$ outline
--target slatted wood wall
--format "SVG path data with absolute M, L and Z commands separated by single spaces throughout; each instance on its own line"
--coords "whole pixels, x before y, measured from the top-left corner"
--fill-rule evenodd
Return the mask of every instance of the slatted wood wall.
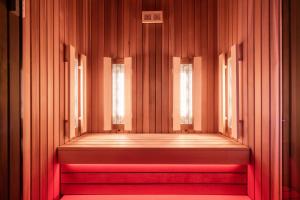
M 132 57 L 133 65 L 133 115 L 132 132 L 172 132 L 172 56 L 185 57 L 202 56 L 203 75 L 202 102 L 203 107 L 202 122 L 203 132 L 217 132 L 217 105 L 215 77 L 215 73 L 217 62 L 217 0 L 168 0 L 164 1 L 158 0 L 92 0 L 91 7 L 90 54 L 88 58 L 89 66 L 89 102 L 88 131 L 93 132 L 103 132 L 103 108 L 103 57 L 121 58 Z M 164 10 L 164 24 L 141 24 L 141 10 Z
M 17 2 L 0 0 L 0 6 L 0 81 L 0 89 L 1 93 L 0 100 L 0 177 L 1 175 L 0 184 L 0 199 L 21 199 L 21 130 L 21 126 L 20 85 L 20 66 L 21 60 L 20 51 L 20 18 L 21 20 L 19 9 Z
M 59 166 L 56 159 L 56 149 L 60 144 L 64 144 L 67 139 L 64 134 L 65 123 L 64 119 L 65 113 L 65 97 L 64 84 L 65 74 L 64 51 L 65 45 L 70 44 L 77 48 L 78 53 L 88 55 L 88 33 L 89 29 L 88 18 L 89 1 L 81 0 L 26 0 L 25 9 L 25 18 L 23 18 L 23 55 L 24 59 L 23 68 L 23 83 L 24 88 L 23 99 L 23 112 L 24 116 L 23 125 L 23 156 L 24 160 L 23 167 L 23 195 L 24 199 L 59 199 L 59 183 L 60 177 Z
M 243 106 L 243 142 L 249 145 L 252 151 L 251 164 L 249 167 L 248 190 L 249 196 L 254 199 L 280 199 L 280 177 L 279 162 L 280 154 L 279 147 L 280 133 L 279 129 L 280 109 L 279 103 L 280 101 L 279 88 L 280 71 L 280 0 L 271 1 L 267 0 L 218 0 L 218 53 L 228 53 L 230 48 L 234 44 L 243 44 L 243 60 L 242 64 L 243 78 Z
M 300 164 L 300 146 L 299 121 L 300 117 L 299 106 L 299 90 L 300 86 L 299 81 L 299 77 L 300 73 L 299 68 L 300 63 L 299 52 L 300 42 L 299 38 L 300 30 L 299 12 L 300 6 L 300 2 L 296 0 L 283 1 L 283 28 L 282 26 L 283 34 L 283 50 L 282 54 L 283 58 L 282 75 L 283 78 L 282 83 L 282 87 L 283 124 L 282 145 L 283 153 L 282 151 L 283 156 L 282 160 L 283 164 L 282 174 L 283 178 L 283 199 L 296 199 L 300 197 L 300 176 L 299 172 Z

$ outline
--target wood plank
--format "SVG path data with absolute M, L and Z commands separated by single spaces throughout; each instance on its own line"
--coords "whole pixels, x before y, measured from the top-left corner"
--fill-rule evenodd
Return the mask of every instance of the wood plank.
M 46 9 L 47 17 L 47 45 L 46 43 L 47 49 L 47 67 L 48 65 L 47 74 L 47 96 L 48 100 L 47 104 L 47 127 L 48 131 L 47 138 L 47 175 L 47 199 L 54 199 L 54 181 L 49 181 L 54 179 L 54 158 L 56 154 L 54 152 L 54 129 L 54 9 L 54 1 L 46 1 L 47 11 Z
M 187 49 L 188 47 L 187 53 L 187 57 L 189 57 L 190 58 L 195 56 L 195 0 L 190 0 L 186 3 L 188 7 L 187 9 L 188 11 L 188 18 L 187 16 L 188 22 L 187 24 L 188 28 L 187 35 L 188 33 L 187 42 Z
M 231 184 L 247 184 L 247 177 L 246 173 L 242 174 L 238 173 L 186 173 L 182 172 L 174 173 L 128 173 L 93 173 L 87 172 L 85 173 L 63 173 L 61 177 L 61 184 L 70 183 L 74 183 L 81 184 L 83 183 L 112 184 L 132 183 L 137 184 L 150 184 L 173 183 L 191 184 L 204 183 L 208 183 L 212 184 L 216 183 Z
M 150 184 L 145 184 L 143 185 L 139 184 L 133 185 L 135 184 L 126 184 L 128 185 L 117 184 L 109 185 L 111 184 L 104 185 L 106 184 L 62 184 L 62 194 L 96 194 L 109 195 L 117 193 L 120 194 L 136 194 L 134 195 L 143 194 L 152 195 L 167 194 L 178 194 L 176 195 L 188 194 L 192 195 L 193 194 L 222 194 L 233 195 L 231 194 L 240 195 L 246 195 L 246 185 L 239 185 L 217 184 L 158 184 L 154 185 Z
M 169 100 L 170 96 L 169 89 L 169 78 L 170 80 L 169 73 L 170 75 L 169 68 L 169 19 L 169 2 L 167 1 L 163 1 L 162 6 L 162 7 L 164 14 L 164 23 L 162 27 L 162 73 L 161 88 L 162 86 L 161 93 L 162 93 L 161 98 L 162 103 L 161 106 L 162 110 L 161 111 L 161 132 L 168 132 L 169 130 Z
M 262 160 L 261 165 L 262 194 L 261 199 L 270 199 L 270 193 L 265 191 L 270 191 L 270 92 L 269 94 L 270 88 L 270 30 L 269 23 L 270 25 L 269 13 L 270 15 L 269 8 L 269 1 L 264 0 L 261 5 L 262 7 L 262 19 L 261 21 L 263 29 L 262 32 L 262 52 L 261 81 L 262 86 L 261 89 L 261 98 L 262 104 L 261 102 L 262 110 L 261 123 L 261 128 L 262 140 L 261 138 L 262 152 L 261 158 Z
M 201 102 L 202 96 L 201 97 L 202 92 L 201 89 L 202 83 L 201 85 L 202 67 L 202 62 L 201 57 L 194 57 L 193 66 L 193 120 L 194 130 L 197 131 L 201 132 L 202 130 L 202 106 Z
M 32 146 L 31 153 L 32 157 L 31 176 L 31 199 L 40 199 L 40 162 L 39 164 L 40 153 L 39 149 L 40 145 L 40 102 L 39 98 L 40 94 L 40 76 L 39 78 L 40 70 L 40 54 L 39 45 L 40 31 L 39 24 L 40 1 L 32 0 L 31 3 L 31 33 L 31 37 L 38 41 L 32 44 L 31 48 L 32 58 L 31 62 L 32 70 L 31 74 L 32 78 L 32 85 L 31 83 L 32 91 L 32 95 L 38 98 L 32 98 Z
M 254 30 L 254 0 L 248 0 L 248 54 L 248 145 L 249 147 L 252 151 L 255 156 L 255 149 L 254 144 L 255 146 L 254 129 L 254 93 L 255 95 L 254 85 L 255 81 L 254 80 Z M 248 176 L 248 194 L 250 198 L 254 198 L 255 193 L 254 190 L 254 159 L 253 155 L 250 159 L 250 164 L 248 170 L 249 175 Z
M 155 132 L 161 132 L 162 130 L 162 92 L 165 92 L 161 89 L 163 88 L 162 75 L 162 64 L 163 66 L 162 59 L 163 55 L 162 54 L 162 24 L 156 24 L 155 27 Z M 161 9 L 161 5 L 160 7 L 157 9 Z
M 261 178 L 262 174 L 262 170 L 261 166 L 262 160 L 261 156 L 262 154 L 261 138 L 262 134 L 261 130 L 262 126 L 261 118 L 262 112 L 262 108 L 261 99 L 262 95 L 261 84 L 262 79 L 261 75 L 262 59 L 262 40 L 261 33 L 262 35 L 261 22 L 262 13 L 261 10 L 261 1 L 255 0 L 254 3 L 254 46 L 255 50 L 254 55 L 254 66 L 255 64 L 254 72 L 254 76 L 255 85 L 254 83 L 255 97 L 254 101 L 255 107 L 254 116 L 255 122 L 254 120 L 255 127 L 254 125 L 255 143 L 255 158 L 254 156 L 255 162 L 255 199 L 261 199 L 262 190 L 261 189 L 262 185 Z
M 8 89 L 9 93 L 8 110 L 9 134 L 7 142 L 8 142 L 8 155 L 9 157 L 7 161 L 9 164 L 9 169 L 7 173 L 9 174 L 9 188 L 9 197 L 12 199 L 21 199 L 21 182 L 20 178 L 21 174 L 21 145 L 20 147 L 21 139 L 21 108 L 20 104 L 21 94 L 21 84 L 20 82 L 21 78 L 21 74 L 20 70 L 21 66 L 21 47 L 20 32 L 21 34 L 20 25 L 21 21 L 18 15 L 14 12 L 9 12 L 8 17 L 8 36 L 8 64 L 9 68 L 8 73 L 8 80 L 7 84 L 15 87 L 9 87 Z
M 174 0 L 174 25 L 176 24 L 176 26 L 174 26 L 174 48 L 173 56 L 176 56 L 181 57 L 182 55 L 182 0 Z
M 242 3 L 242 13 L 246 13 L 246 17 L 244 14 L 243 21 L 243 25 L 242 29 L 243 31 L 243 35 L 242 37 L 244 41 L 243 42 L 243 60 L 242 64 L 243 76 L 243 96 L 242 94 L 243 100 L 243 144 L 248 144 L 248 97 L 248 88 L 247 90 L 248 84 L 248 41 L 247 37 L 248 33 L 248 26 L 247 22 L 248 18 L 248 4 L 247 0 L 243 0 Z
M 149 55 L 149 36 L 150 24 L 143 24 L 143 69 L 142 74 L 143 72 L 142 82 L 143 80 L 143 132 L 149 132 L 150 128 L 150 106 L 149 108 L 150 102 L 150 95 L 149 97 L 150 90 L 149 83 L 150 79 L 149 72 L 149 64 L 150 60 Z
M 207 133 L 208 129 L 208 122 L 209 118 L 208 105 L 208 81 L 209 83 L 208 76 L 208 69 L 209 65 L 208 58 L 208 26 L 208 1 L 206 0 L 205 1 L 201 1 L 201 28 L 202 32 L 201 37 L 202 57 L 202 78 L 201 76 L 202 82 L 202 90 L 201 88 L 202 94 L 201 93 L 202 99 L 202 127 L 202 131 Z
M 280 143 L 282 142 L 281 136 L 281 113 L 280 109 L 281 99 L 281 94 L 280 92 L 281 88 L 280 84 L 281 64 L 281 27 L 282 26 L 280 17 L 281 9 L 281 1 L 276 0 L 270 2 L 270 42 L 270 66 L 272 66 L 271 71 L 270 77 L 271 83 L 277 83 L 275 84 L 271 84 L 271 92 L 270 96 L 271 102 L 271 108 L 270 118 L 271 122 L 270 126 L 271 136 L 271 144 L 273 144 L 271 151 L 271 161 L 270 165 L 274 167 L 271 168 L 271 199 L 278 200 L 282 196 L 281 189 L 281 161 L 281 147 Z
M 132 131 L 132 59 L 131 57 L 127 57 L 124 59 L 125 71 L 125 95 L 126 93 L 125 100 L 125 110 L 124 125 L 124 129 L 127 131 Z
M 169 127 L 168 125 L 169 132 L 172 132 L 173 130 L 173 122 L 172 118 L 173 110 L 173 81 L 172 77 L 173 75 L 172 71 L 173 65 L 173 59 L 170 55 L 173 55 L 174 53 L 174 48 L 175 42 L 174 37 L 175 39 L 174 30 L 174 11 L 175 13 L 174 6 L 174 1 L 171 0 L 167 3 L 169 3 L 169 49 L 168 47 L 169 54 L 169 66 L 168 64 L 169 70 L 169 110 L 168 115 L 169 113 Z
M 53 35 L 54 39 L 54 44 L 53 49 L 54 55 L 54 87 L 53 85 L 54 91 L 54 103 L 53 107 L 54 107 L 53 113 L 54 119 L 54 124 L 53 149 L 53 153 L 57 154 L 56 153 L 56 149 L 59 145 L 59 140 L 60 128 L 59 130 L 60 119 L 59 114 L 60 110 L 60 101 L 59 103 L 60 95 L 60 44 L 59 31 L 60 33 L 59 14 L 59 0 L 54 0 L 54 15 L 53 13 L 54 20 L 54 31 Z M 53 190 L 53 195 L 54 199 L 59 197 L 60 188 L 60 184 L 58 184 L 60 179 L 60 166 L 58 163 L 57 156 L 54 156 L 53 159 L 53 185 L 54 183 Z
M 0 7 L 0 24 L 1 22 L 0 31 L 0 58 L 1 56 L 0 63 L 0 88 L 1 92 L 0 105 L 0 124 L 1 128 L 0 143 L 0 173 L 3 175 L 0 181 L 0 199 L 9 199 L 9 179 L 8 170 L 9 166 L 8 147 L 9 146 L 8 141 L 9 132 L 8 105 L 9 105 L 8 98 L 9 94 L 8 79 L 8 20 L 7 1 L 2 0 L 0 4 L 4 5 Z M 25 138 L 26 142 L 27 144 L 27 138 Z M 24 132 L 27 133 L 28 129 Z M 25 72 L 27 71 L 25 67 Z M 25 104 L 27 99 L 25 99 Z M 26 128 L 28 127 L 23 127 Z
M 85 164 L 81 165 L 71 164 L 67 164 L 65 165 L 61 165 L 62 173 L 82 173 L 89 172 L 93 173 L 104 172 L 109 173 L 114 172 L 125 173 L 136 172 L 134 173 L 145 172 L 151 173 L 160 172 L 183 172 L 187 173 L 190 172 L 215 173 L 219 172 L 220 173 L 247 173 L 247 166 L 243 165 L 183 165 L 178 164 L 176 165 L 168 165 L 164 164 L 144 165 L 101 165 L 102 164 L 94 165 Z
M 117 12 L 112 13 L 118 18 L 116 19 L 117 31 L 116 33 L 117 37 L 117 57 L 120 58 L 124 58 L 124 16 L 124 0 L 119 0 L 118 2 L 117 0 L 116 10 Z
M 47 31 L 46 10 L 47 6 L 46 4 L 46 0 L 42 0 L 40 3 L 40 75 L 40 112 L 40 141 L 40 155 L 39 159 L 40 165 L 40 193 L 41 191 L 40 198 L 45 200 L 47 197 L 47 191 L 48 187 L 47 183 L 48 175 L 47 154 L 48 140 L 47 136 L 48 134 L 47 125 L 48 115 L 47 117 L 48 94 L 48 85 L 47 78 L 48 74 L 47 55 Z
M 188 24 L 190 20 L 188 11 L 188 5 L 191 3 L 190 0 L 184 0 L 182 1 L 181 2 L 181 17 L 180 21 L 181 25 L 181 40 L 181 57 L 183 58 L 187 58 L 188 56 L 188 49 L 189 33 L 191 28 Z
M 137 99 L 137 95 L 138 89 L 137 91 L 138 86 L 137 81 L 137 69 L 138 67 L 137 62 L 137 58 L 138 56 L 136 52 L 137 52 L 137 20 L 136 18 L 137 14 L 137 4 L 136 0 L 135 1 L 125 2 L 125 11 L 126 15 L 125 20 L 125 24 L 129 23 L 128 28 L 125 27 L 124 52 L 126 56 L 128 50 L 128 55 L 128 56 L 132 57 L 132 131 L 135 132 L 137 131 L 137 121 L 138 103 L 142 101 L 138 100 Z
M 103 128 L 105 131 L 109 131 L 112 130 L 112 75 L 111 77 L 112 71 L 112 62 L 111 58 L 107 57 L 104 57 L 103 72 L 103 78 L 102 76 L 103 82 L 103 96 L 102 94 L 103 99 L 103 103 L 104 117 L 103 116 L 104 122 L 103 121 L 104 126 Z
M 156 45 L 155 43 L 156 39 L 155 29 L 156 31 L 156 25 L 154 24 L 149 24 L 149 47 L 148 51 L 149 55 L 149 132 L 155 132 L 156 126 L 156 47 L 155 49 Z
M 178 163 L 227 164 L 243 164 L 248 163 L 249 157 L 249 153 L 248 148 L 218 134 L 189 134 L 187 135 L 173 134 L 92 134 L 86 134 L 68 144 L 59 147 L 59 159 L 61 163 L 126 163 L 175 163 L 180 164 Z M 116 159 L 121 157 L 126 158 L 126 160 Z M 130 153 L 130 156 L 125 155 Z
M 207 67 L 207 105 L 202 108 L 207 108 L 207 121 L 207 127 L 206 132 L 210 132 L 212 133 L 216 131 L 217 130 L 216 125 L 217 127 L 216 120 L 215 112 L 216 108 L 216 100 L 215 96 L 216 92 L 215 88 L 215 61 L 213 61 L 217 58 L 216 55 L 216 43 L 215 43 L 217 35 L 216 34 L 216 28 L 215 24 L 216 18 L 216 12 L 207 12 L 207 64 L 206 69 Z M 207 10 L 216 10 L 216 0 L 209 0 L 207 6 Z
M 22 126 L 23 126 L 23 169 L 22 171 L 23 175 L 23 200 L 30 200 L 31 196 L 31 55 L 30 51 L 31 47 L 31 39 L 30 32 L 31 34 L 30 25 L 30 15 L 26 15 L 23 19 L 23 56 L 22 54 L 23 60 L 22 90 L 23 92 L 23 122 Z M 30 13 L 30 1 L 25 1 L 25 13 Z M 8 197 L 4 197 L 5 192 L 1 192 L 3 196 L 0 197 L 2 199 L 8 199 Z M 5 134 L 5 124 L 1 125 L 2 129 Z M 1 87 L 1 91 L 5 91 L 5 89 Z M 6 113 L 2 110 L 1 108 L 1 113 Z M 0 160 L 5 160 L 5 158 L 0 158 Z M 1 74 L 5 74 L 5 73 L 1 71 Z M 0 152 L 5 152 L 4 149 Z M 2 102 L 1 105 L 5 105 Z M 4 139 L 0 141 L 5 141 Z M 5 177 L 2 179 L 5 180 Z M 0 145 L 3 146 L 5 145 Z
M 65 121 L 65 114 L 64 116 L 65 108 L 65 85 L 64 87 L 65 80 L 65 76 L 64 57 L 64 53 L 65 45 L 64 47 L 65 35 L 65 11 L 64 13 L 65 7 L 65 1 L 63 0 L 61 2 L 60 0 L 59 11 L 59 60 L 59 65 L 60 73 L 59 71 L 60 76 L 59 80 L 60 84 L 59 93 L 59 145 L 64 144 Z
M 138 100 L 137 103 L 137 111 L 136 117 L 137 115 L 136 125 L 137 129 L 135 129 L 139 132 L 143 131 L 146 124 L 146 121 L 144 121 L 144 106 L 143 106 L 145 101 L 144 92 L 144 84 L 143 80 L 144 74 L 144 63 L 142 54 L 137 54 L 137 83 L 140 83 L 138 84 L 137 85 L 137 95 L 136 99 Z M 142 10 L 142 1 L 140 0 L 135 0 L 137 1 L 136 12 L 136 19 L 137 34 L 136 38 L 137 52 L 143 52 L 144 54 L 144 46 L 143 48 L 144 42 L 144 35 L 143 26 L 141 21 L 140 14 Z

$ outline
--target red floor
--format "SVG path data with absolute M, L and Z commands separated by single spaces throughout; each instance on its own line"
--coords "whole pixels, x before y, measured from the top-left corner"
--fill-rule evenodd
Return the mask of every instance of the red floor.
M 249 200 L 251 199 L 247 196 L 227 195 L 67 195 L 62 198 L 62 200 Z

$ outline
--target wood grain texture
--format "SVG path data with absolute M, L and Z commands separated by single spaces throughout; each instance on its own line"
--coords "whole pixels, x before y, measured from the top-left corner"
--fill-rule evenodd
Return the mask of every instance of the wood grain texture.
M 195 164 L 191 165 L 175 165 L 169 164 L 139 165 L 135 164 L 127 165 L 114 164 L 108 165 L 87 165 L 67 164 L 62 166 L 62 177 L 61 181 L 63 189 L 62 194 L 118 194 L 156 194 L 155 198 L 159 198 L 158 194 L 205 194 L 241 194 L 241 189 L 246 192 L 247 176 L 247 167 L 244 165 L 199 165 Z
M 276 199 L 280 197 L 280 182 L 279 157 L 280 159 L 279 144 L 280 139 L 279 130 L 279 115 L 280 117 L 279 106 L 280 97 L 279 93 L 280 56 L 280 11 L 280 1 L 238 0 L 218 0 L 218 53 L 228 53 L 230 46 L 234 44 L 243 44 L 243 49 L 242 72 L 240 73 L 243 78 L 242 87 L 242 94 L 240 94 L 242 105 L 238 108 L 242 110 L 242 123 L 243 127 L 242 131 L 243 135 L 242 141 L 250 147 L 252 154 L 248 171 L 248 193 L 250 198 L 255 199 Z
M 23 199 L 60 199 L 60 193 L 59 182 L 60 176 L 60 169 L 57 161 L 56 152 L 56 148 L 70 139 L 65 133 L 65 103 L 66 97 L 65 82 L 65 78 L 68 72 L 65 68 L 65 47 L 70 44 L 74 45 L 78 53 L 87 53 L 87 35 L 85 30 L 79 28 L 87 27 L 88 11 L 87 3 L 82 1 L 48 0 L 34 0 L 25 2 L 26 15 L 23 19 L 23 40 L 24 58 L 23 66 L 24 72 L 22 77 L 24 94 L 23 92 L 23 115 L 25 119 L 23 122 L 24 131 L 22 136 L 24 149 L 23 166 L 24 179 L 23 180 Z M 16 148 L 11 152 L 17 151 Z M 21 165 L 14 164 L 16 167 Z M 19 177 L 18 173 L 14 173 Z
M 98 55 L 97 58 L 88 57 L 89 62 L 94 62 L 94 59 L 101 59 L 105 56 L 113 58 L 125 58 L 129 53 L 133 61 L 133 92 L 132 113 L 133 117 L 132 130 L 147 132 L 172 132 L 172 87 L 172 57 L 177 56 L 183 58 L 191 58 L 198 56 L 203 58 L 203 63 L 202 65 L 204 73 L 201 78 L 204 88 L 202 93 L 204 110 L 202 116 L 203 123 L 202 132 L 217 132 L 217 123 L 215 119 L 217 115 L 217 106 L 215 86 L 215 76 L 217 44 L 215 41 L 217 26 L 217 17 L 216 13 L 217 9 L 217 1 L 205 0 L 201 1 L 189 0 L 174 0 L 163 1 L 155 0 L 115 1 L 104 0 L 100 2 L 106 7 L 102 12 L 98 12 L 97 15 L 103 15 L 102 19 L 104 24 L 99 25 L 100 19 L 96 20 L 97 16 L 91 15 L 92 36 L 91 40 L 104 40 L 104 56 L 100 52 L 103 48 L 94 45 L 91 49 L 91 55 Z M 99 73 L 95 71 L 87 78 L 91 79 L 92 85 L 90 89 L 91 108 L 88 114 L 92 116 L 92 125 L 88 128 L 89 132 L 99 132 L 103 131 L 103 127 L 99 125 L 103 122 L 104 110 L 98 109 L 99 103 L 98 97 L 102 89 Z M 141 24 L 141 19 L 140 12 L 143 10 L 163 10 L 164 16 L 164 24 Z M 92 7 L 96 8 L 99 2 L 92 1 Z M 97 30 L 99 26 L 104 28 L 103 34 Z M 95 68 L 95 70 L 102 70 L 102 66 Z M 208 107 L 212 108 L 212 112 L 208 112 Z M 127 12 L 130 7 L 130 13 Z M 93 65 L 89 67 L 94 69 Z M 92 41 L 92 45 L 96 43 Z
M 0 86 L 1 91 L 0 106 L 0 113 L 1 134 L 0 139 L 1 143 L 0 164 L 0 172 L 2 177 L 0 183 L 0 198 L 7 199 L 20 199 L 22 195 L 21 187 L 22 183 L 20 177 L 22 172 L 21 163 L 21 111 L 20 101 L 21 97 L 21 80 L 20 78 L 21 72 L 20 68 L 22 55 L 21 56 L 22 46 L 20 36 L 23 32 L 20 29 L 21 20 L 19 16 L 19 5 L 16 1 L 16 6 L 13 10 L 9 11 L 9 3 L 12 2 L 1 1 L 0 15 L 1 19 L 0 38 Z
M 66 144 L 58 148 L 58 155 L 60 163 L 67 164 L 92 164 L 90 163 L 115 164 L 160 164 L 182 164 L 186 163 L 211 164 L 247 164 L 249 160 L 249 152 L 247 146 L 241 145 L 226 137 L 218 134 L 190 134 L 186 135 L 176 134 L 85 134 Z
M 8 37 L 8 32 L 7 27 L 8 21 L 7 12 L 8 14 L 7 7 L 7 1 L 2 0 L 0 3 L 4 5 L 0 7 L 0 23 L 2 24 L 0 28 L 0 89 L 2 92 L 0 100 L 0 120 L 1 126 L 0 143 L 1 141 L 0 148 L 0 172 L 3 176 L 0 181 L 0 199 L 8 199 L 9 195 L 9 191 L 8 178 L 9 180 L 8 171 L 9 160 L 8 153 L 8 146 L 9 148 L 8 139 L 9 132 L 8 113 L 8 94 L 9 96 L 8 87 L 8 41 L 7 43 Z
M 299 152 L 299 135 L 297 131 L 300 124 L 296 122 L 299 121 L 299 79 L 297 78 L 299 75 L 299 53 L 300 41 L 298 37 L 300 24 L 298 18 L 299 14 L 298 10 L 300 6 L 300 2 L 293 0 L 281 2 L 283 3 L 282 40 L 282 104 L 282 141 L 281 139 L 282 147 L 282 170 L 281 179 L 283 183 L 282 186 L 282 196 L 287 198 L 299 196 L 297 192 L 300 186 L 298 169 L 300 165 Z M 276 196 L 276 193 L 271 195 Z

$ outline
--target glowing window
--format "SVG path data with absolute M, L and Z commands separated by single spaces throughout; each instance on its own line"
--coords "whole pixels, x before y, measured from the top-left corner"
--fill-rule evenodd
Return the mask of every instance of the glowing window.
M 78 60 L 76 59 L 75 58 L 75 62 L 74 66 L 75 64 L 74 77 L 74 84 L 75 82 L 74 87 L 74 113 L 75 127 L 78 128 L 78 118 L 79 114 L 78 109 L 79 101 L 78 97 L 79 99 L 78 91 L 79 87 L 79 83 L 78 78 L 79 80 L 78 73 L 79 68 L 78 64 Z
M 124 124 L 125 108 L 125 73 L 124 64 L 113 64 L 112 67 L 112 110 L 113 120 L 113 124 Z
M 192 117 L 193 119 L 192 110 L 192 64 L 181 64 L 180 69 L 180 116 L 181 124 L 192 124 Z
M 228 128 L 232 128 L 232 99 L 233 98 L 232 95 L 232 61 L 231 57 L 228 61 L 228 72 L 227 70 L 228 76 L 228 112 L 227 116 L 228 122 Z

